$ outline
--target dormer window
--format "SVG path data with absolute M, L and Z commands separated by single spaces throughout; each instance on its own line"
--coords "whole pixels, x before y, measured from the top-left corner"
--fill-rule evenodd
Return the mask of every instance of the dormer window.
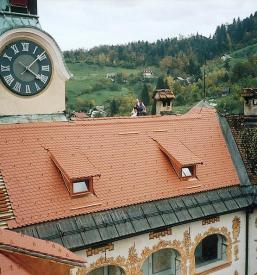
M 185 179 L 191 177 L 195 177 L 195 166 L 191 165 L 193 166 L 182 167 L 181 172 L 181 177 Z
M 100 176 L 100 175 L 94 166 L 85 155 L 80 153 L 78 150 L 74 149 L 70 154 L 66 152 L 63 154 L 63 150 L 53 150 L 49 151 L 50 156 L 56 166 L 59 170 L 62 177 L 64 183 L 71 196 L 75 196 L 73 197 L 94 193 L 93 182 L 94 177 Z
M 74 195 L 78 195 L 86 193 L 93 193 L 93 177 L 89 177 L 91 178 L 82 179 L 84 180 L 74 181 L 72 184 L 72 194 Z
M 86 179 L 85 181 L 73 182 L 73 193 L 75 194 L 84 192 L 88 192 L 89 190 L 88 185 L 89 183 Z
M 202 164 L 202 162 L 199 157 L 194 154 L 191 149 L 188 148 L 185 144 L 178 140 L 170 142 L 165 141 L 167 140 L 161 139 L 163 140 L 157 139 L 159 140 L 155 140 L 158 144 L 160 148 L 161 151 L 168 157 L 173 168 L 178 177 L 182 180 L 186 180 L 197 177 L 196 172 L 196 165 L 198 164 Z

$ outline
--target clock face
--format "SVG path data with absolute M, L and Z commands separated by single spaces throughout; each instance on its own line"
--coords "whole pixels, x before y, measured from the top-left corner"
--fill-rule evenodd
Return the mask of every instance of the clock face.
M 1 53 L 0 58 L 0 65 L 1 79 L 5 86 L 12 92 L 18 95 L 23 96 L 32 96 L 37 94 L 44 90 L 48 84 L 51 78 L 52 72 L 52 64 L 49 56 L 45 49 L 44 49 L 38 44 L 32 41 L 28 40 L 19 40 L 11 43 L 7 45 Z

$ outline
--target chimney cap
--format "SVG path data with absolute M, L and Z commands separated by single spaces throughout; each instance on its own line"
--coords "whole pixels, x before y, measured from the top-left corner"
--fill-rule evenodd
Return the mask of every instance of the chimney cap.
M 246 98 L 250 98 L 254 97 L 254 98 L 256 97 L 257 99 L 257 88 L 244 88 L 242 95 L 242 97 Z

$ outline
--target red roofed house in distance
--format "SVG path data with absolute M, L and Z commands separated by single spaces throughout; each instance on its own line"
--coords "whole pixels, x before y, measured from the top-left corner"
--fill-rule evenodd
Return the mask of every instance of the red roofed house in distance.
M 222 117 L 203 100 L 187 113 L 179 116 L 174 115 L 91 119 L 86 117 L 69 121 L 65 115 L 65 83 L 70 77 L 58 46 L 53 38 L 41 28 L 37 14 L 37 1 L 11 1 L 1 0 L 0 5 L 0 68 L 1 72 L 0 93 L 0 213 L 0 271 L 4 274 L 57 274 L 104 275 L 158 275 L 179 274 L 183 275 L 204 274 L 256 274 L 257 199 L 256 194 L 257 173 L 255 169 L 256 161 L 256 148 L 250 146 L 255 140 L 257 120 L 255 112 L 256 90 L 251 88 L 244 92 L 246 115 Z M 176 91 L 158 90 L 155 97 L 160 113 L 170 112 Z M 136 157 L 139 151 L 141 156 L 140 162 Z M 53 269 L 49 268 L 49 261 Z

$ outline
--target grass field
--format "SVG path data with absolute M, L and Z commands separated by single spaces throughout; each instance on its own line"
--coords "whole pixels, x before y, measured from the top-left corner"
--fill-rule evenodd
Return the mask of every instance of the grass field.
M 71 109 L 76 105 L 76 101 L 79 99 L 90 101 L 97 105 L 103 105 L 108 100 L 116 99 L 122 97 L 126 96 L 132 92 L 136 99 L 140 93 L 142 89 L 143 81 L 139 81 L 133 84 L 125 83 L 119 83 L 121 84 L 114 83 L 109 79 L 105 78 L 108 73 L 113 73 L 115 74 L 122 73 L 129 77 L 138 77 L 142 76 L 143 68 L 129 69 L 118 67 L 111 67 L 94 65 L 90 65 L 83 63 L 76 63 L 74 64 L 67 64 L 69 69 L 73 76 L 68 82 L 66 86 L 66 93 L 68 104 Z M 155 68 L 151 68 L 154 72 L 157 77 L 159 75 L 159 71 Z

